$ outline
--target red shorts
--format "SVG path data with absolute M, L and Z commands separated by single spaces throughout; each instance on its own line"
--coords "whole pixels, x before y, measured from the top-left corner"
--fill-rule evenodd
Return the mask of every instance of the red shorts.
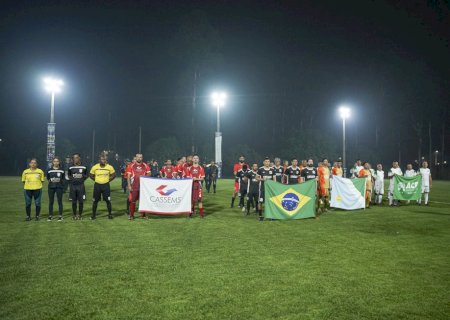
M 202 189 L 200 184 L 198 183 L 194 183 L 192 191 L 192 201 L 193 203 L 198 202 L 202 202 Z
M 133 191 L 129 193 L 129 200 L 132 204 L 133 203 L 139 200 L 140 190 L 134 190 L 133 188 Z
M 235 181 L 234 186 L 234 193 L 239 193 L 239 182 L 237 181 Z

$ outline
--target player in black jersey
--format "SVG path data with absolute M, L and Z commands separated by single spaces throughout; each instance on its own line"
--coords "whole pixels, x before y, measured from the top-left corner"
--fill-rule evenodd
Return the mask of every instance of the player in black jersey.
M 48 187 L 49 205 L 49 212 L 47 221 L 51 221 L 53 214 L 53 208 L 55 195 L 56 193 L 58 204 L 58 212 L 59 214 L 58 221 L 62 221 L 63 217 L 63 205 L 62 201 L 64 188 L 65 184 L 65 173 L 61 166 L 59 158 L 55 157 L 52 161 L 52 166 L 48 169 L 47 174 L 47 179 L 49 183 Z
M 88 176 L 88 172 L 86 166 L 83 166 L 81 162 L 81 157 L 79 153 L 75 153 L 72 157 L 73 163 L 68 170 L 68 176 L 70 183 L 70 197 L 72 201 L 73 220 L 81 220 L 83 211 L 83 202 L 85 199 L 85 189 L 84 182 Z M 77 212 L 77 202 L 78 204 L 78 215 Z
M 298 168 L 298 160 L 294 158 L 291 162 L 291 165 L 287 167 L 284 173 L 287 183 L 288 184 L 292 185 L 293 184 L 297 184 L 300 182 L 301 174 L 301 170 L 299 166 Z
M 247 164 L 244 164 L 241 169 L 237 172 L 236 176 L 238 179 L 239 186 L 239 190 L 238 194 L 240 198 L 239 205 L 239 207 L 242 207 L 242 211 L 245 211 L 245 207 L 244 200 L 246 198 L 247 194 L 248 182 L 248 178 L 246 175 L 248 171 L 248 169 Z
M 279 158 L 275 158 L 274 162 L 274 166 L 273 168 L 275 176 L 275 180 L 280 183 L 283 183 L 283 176 L 284 170 L 282 166 L 281 165 L 281 159 Z
M 210 161 L 212 162 L 204 168 L 207 173 L 205 172 L 206 184 L 206 188 L 208 193 L 210 193 L 211 184 L 213 187 L 213 192 L 216 193 L 216 188 L 218 175 L 218 171 L 219 167 L 216 165 L 214 161 Z
M 307 166 L 302 170 L 301 175 L 301 181 L 303 182 L 311 180 L 317 180 L 317 170 L 314 166 L 314 163 L 312 159 L 308 159 L 307 164 Z
M 247 216 L 250 212 L 250 206 L 257 206 L 259 201 L 259 194 L 260 180 L 257 179 L 258 171 L 258 164 L 254 163 L 252 166 L 251 170 L 248 170 L 245 174 L 246 179 L 247 177 L 247 203 L 246 208 L 247 208 L 246 212 Z
M 259 189 L 259 199 L 258 206 L 259 220 L 263 222 L 264 218 L 262 214 L 262 205 L 264 201 L 265 192 L 264 187 L 264 181 L 268 180 L 272 180 L 276 181 L 275 179 L 275 175 L 274 171 L 272 167 L 270 167 L 270 160 L 269 158 L 265 158 L 263 164 L 263 166 L 258 169 L 257 174 L 257 178 L 260 182 Z

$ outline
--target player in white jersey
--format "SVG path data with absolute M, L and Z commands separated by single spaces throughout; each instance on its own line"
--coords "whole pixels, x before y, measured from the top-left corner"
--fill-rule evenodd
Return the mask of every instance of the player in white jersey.
M 375 181 L 374 187 L 375 199 L 375 204 L 382 204 L 382 197 L 384 194 L 384 172 L 381 164 L 377 164 L 377 168 L 373 176 Z
M 388 178 L 390 179 L 389 188 L 389 193 L 388 197 L 390 206 L 394 205 L 397 206 L 398 204 L 398 200 L 394 198 L 394 176 L 397 175 L 401 176 L 403 175 L 402 171 L 399 166 L 398 161 L 394 161 L 392 167 L 388 173 Z
M 432 186 L 432 179 L 430 170 L 428 167 L 428 163 L 427 161 L 423 161 L 422 166 L 423 167 L 419 169 L 419 173 L 422 177 L 422 183 L 421 196 L 418 201 L 418 204 L 421 205 L 422 199 L 422 193 L 424 196 L 424 204 L 428 206 L 428 198 L 430 190 Z
M 412 164 L 407 164 L 407 165 L 404 176 L 407 177 L 413 177 L 417 175 L 417 172 L 413 169 Z M 410 200 L 406 200 L 408 201 L 405 203 L 409 204 L 410 202 Z

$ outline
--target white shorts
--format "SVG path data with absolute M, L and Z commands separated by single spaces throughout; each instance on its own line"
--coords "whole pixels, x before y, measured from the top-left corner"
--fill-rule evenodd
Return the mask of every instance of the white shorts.
M 384 193 L 384 186 L 383 182 L 379 183 L 376 180 L 375 184 L 374 189 L 375 194 L 379 195 L 383 195 Z
M 430 192 L 430 188 L 431 187 L 427 186 L 422 185 L 421 192 L 424 193 L 428 193 Z

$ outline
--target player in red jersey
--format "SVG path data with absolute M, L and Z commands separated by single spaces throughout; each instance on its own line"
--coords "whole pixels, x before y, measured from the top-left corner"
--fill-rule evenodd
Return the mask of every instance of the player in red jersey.
M 202 182 L 205 177 L 204 169 L 199 163 L 199 156 L 195 154 L 192 158 L 192 165 L 187 168 L 185 177 L 191 178 L 193 179 L 192 196 L 192 202 L 191 206 L 192 208 L 190 216 L 191 218 L 194 212 L 195 203 L 198 202 L 199 211 L 200 215 L 200 218 L 203 218 L 202 194 L 201 180 Z
M 172 163 L 170 159 L 168 160 L 167 160 L 165 164 L 161 169 L 160 171 L 162 179 L 163 178 L 171 179 L 175 178 L 176 167 L 172 166 Z
M 129 220 L 133 220 L 136 206 L 136 202 L 139 198 L 140 184 L 140 177 L 143 176 L 150 175 L 150 169 L 148 165 L 143 161 L 143 154 L 136 154 L 136 161 L 131 164 L 127 167 L 127 171 L 128 189 L 130 193 L 129 197 L 130 201 L 129 212 Z M 142 213 L 142 217 L 145 218 L 145 213 Z
M 178 160 L 176 167 L 177 174 L 177 178 L 181 178 L 183 177 L 184 167 L 186 163 L 186 157 L 184 156 Z
M 233 174 L 235 178 L 234 189 L 233 195 L 231 201 L 231 206 L 229 206 L 233 209 L 236 196 L 239 192 L 239 179 L 237 176 L 237 174 L 242 168 L 245 163 L 245 158 L 242 154 L 239 158 L 239 162 L 235 164 L 234 163 Z
M 181 171 L 181 173 L 179 168 L 178 172 L 178 175 L 180 178 L 187 177 L 188 171 L 190 166 L 191 167 L 193 163 L 193 156 L 190 155 L 186 157 L 186 160 L 184 164 L 182 166 Z

